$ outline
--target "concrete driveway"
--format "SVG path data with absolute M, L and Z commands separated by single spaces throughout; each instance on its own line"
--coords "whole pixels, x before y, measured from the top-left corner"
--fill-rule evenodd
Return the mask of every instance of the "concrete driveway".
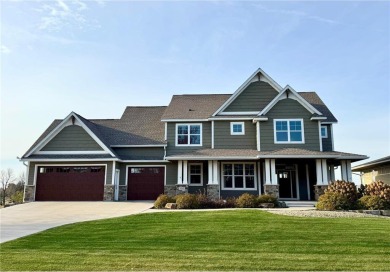
M 12 240 L 58 226 L 78 222 L 117 217 L 140 213 L 153 207 L 153 201 L 132 201 L 130 202 L 37 202 L 27 203 L 6 208 L 0 209 L 1 228 L 0 243 Z

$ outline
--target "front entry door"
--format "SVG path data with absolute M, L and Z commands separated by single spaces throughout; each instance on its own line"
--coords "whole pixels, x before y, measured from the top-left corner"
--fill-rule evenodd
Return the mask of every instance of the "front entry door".
M 277 174 L 279 187 L 279 197 L 285 199 L 297 199 L 297 189 L 296 174 L 295 170 L 278 170 Z

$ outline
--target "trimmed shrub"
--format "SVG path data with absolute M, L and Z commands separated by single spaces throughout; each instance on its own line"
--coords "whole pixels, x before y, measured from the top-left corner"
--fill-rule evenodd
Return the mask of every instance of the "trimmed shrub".
M 374 182 L 366 186 L 366 195 L 377 196 L 383 199 L 390 204 L 390 185 L 383 183 L 385 182 L 379 181 L 378 182 Z
M 199 204 L 197 198 L 197 196 L 193 194 L 182 194 L 176 196 L 176 200 L 177 208 L 180 209 L 197 209 L 199 208 Z
M 162 194 L 160 195 L 159 195 L 154 204 L 154 206 L 155 208 L 160 209 L 164 208 L 167 203 L 175 203 L 175 199 L 172 197 L 167 196 L 169 195 Z
M 330 192 L 336 192 L 346 197 L 350 203 L 356 204 L 357 198 L 358 200 L 358 195 L 357 191 L 356 186 L 353 182 L 343 181 L 337 180 L 339 181 L 331 182 L 328 187 L 325 191 L 325 193 Z
M 375 195 L 366 195 L 359 199 L 358 204 L 359 202 L 359 207 L 363 209 L 374 210 L 389 209 L 390 207 L 389 203 L 385 201 L 385 199 Z
M 206 194 L 200 193 L 201 194 L 196 194 L 196 200 L 198 208 L 201 209 L 214 208 L 215 206 L 214 201 L 210 200 Z
M 254 195 L 248 193 L 244 193 L 236 200 L 236 204 L 238 208 L 255 208 L 258 206 L 257 203 L 257 197 Z
M 346 195 L 338 192 L 329 192 L 329 191 L 324 194 L 320 196 L 317 204 L 316 207 L 319 210 L 326 210 L 330 211 L 335 210 L 347 210 L 355 208 L 355 203 L 350 201 Z
M 220 199 L 213 201 L 214 205 L 214 208 L 236 208 L 236 199 L 234 198 L 229 198 L 225 199 Z
M 267 203 L 271 203 L 275 204 L 276 207 L 278 204 L 277 198 L 275 196 L 267 194 L 263 194 L 265 195 L 261 195 L 257 197 L 257 202 L 258 204 Z

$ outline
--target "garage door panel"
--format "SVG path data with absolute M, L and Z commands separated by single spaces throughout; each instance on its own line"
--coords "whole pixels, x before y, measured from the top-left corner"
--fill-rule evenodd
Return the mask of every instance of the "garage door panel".
M 68 167 L 66 166 L 62 167 L 39 167 L 37 176 L 36 193 L 36 201 L 102 201 L 104 192 L 105 167 L 98 166 L 94 167 L 84 167 L 80 170 L 81 167 L 76 166 Z
M 155 200 L 158 196 L 164 192 L 164 187 L 165 167 L 130 167 L 128 171 L 128 200 Z

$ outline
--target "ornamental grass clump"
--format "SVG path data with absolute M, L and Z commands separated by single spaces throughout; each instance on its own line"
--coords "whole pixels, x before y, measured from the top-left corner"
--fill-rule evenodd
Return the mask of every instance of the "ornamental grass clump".
M 386 184 L 385 183 L 381 181 L 377 181 L 367 185 L 365 190 L 365 194 L 368 195 L 373 196 L 377 196 L 386 201 L 390 203 L 390 185 Z
M 390 203 L 386 201 L 382 198 L 378 196 L 374 195 L 366 195 L 362 197 L 361 197 L 358 202 L 359 204 L 359 208 L 363 209 L 372 210 L 376 210 L 389 209 L 390 207 Z
M 162 195 L 159 195 L 154 204 L 154 207 L 158 209 L 161 209 L 165 207 L 167 203 L 175 203 L 175 199 L 174 198 L 164 194 L 160 194 Z
M 198 209 L 199 207 L 199 203 L 196 195 L 194 194 L 181 194 L 176 196 L 176 200 L 177 208 L 180 209 Z
M 347 197 L 347 196 L 339 192 L 331 192 L 329 191 L 319 197 L 316 207 L 319 210 L 333 211 L 336 210 L 347 210 L 351 209 L 351 206 L 355 206 L 355 203 L 351 204 L 351 203 Z
M 276 206 L 278 205 L 278 201 L 276 197 L 272 195 L 266 194 L 264 194 L 257 197 L 257 203 L 259 204 L 268 203 L 272 203 Z
M 257 197 L 254 195 L 246 193 L 243 193 L 236 201 L 236 206 L 239 208 L 257 208 L 258 204 L 257 203 Z

